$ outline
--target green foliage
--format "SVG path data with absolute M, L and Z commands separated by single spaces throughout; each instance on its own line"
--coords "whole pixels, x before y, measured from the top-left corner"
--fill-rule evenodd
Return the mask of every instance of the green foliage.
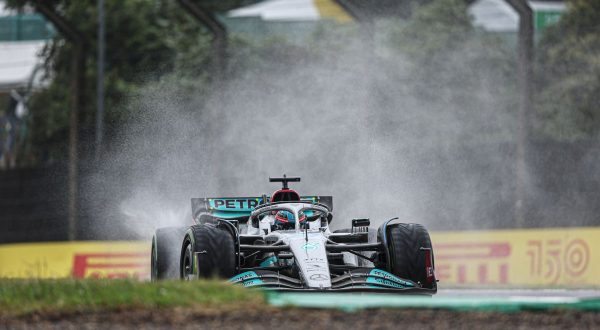
M 34 147 L 38 158 L 51 159 L 59 158 L 66 153 L 68 134 L 69 111 L 68 100 L 68 92 L 66 86 L 68 86 L 68 81 L 63 80 L 66 85 L 62 86 L 56 83 L 52 83 L 46 88 L 35 94 L 32 98 L 29 105 L 31 113 L 30 120 L 31 125 L 34 129 L 30 131 L 29 144 Z
M 467 13 L 467 3 L 463 0 L 437 0 L 418 8 L 408 24 L 398 31 L 393 37 L 395 42 L 402 51 L 409 56 L 423 62 L 427 62 L 432 60 L 441 52 L 445 52 L 458 49 L 472 36 L 473 30 L 470 19 Z
M 127 280 L 9 280 L 5 279 L 0 282 L 0 315 L 23 315 L 38 312 L 72 312 L 103 311 L 143 308 L 205 307 L 218 308 L 235 308 L 253 306 L 259 307 L 265 305 L 264 295 L 260 292 L 234 286 L 228 283 L 214 280 L 189 282 L 175 281 L 167 281 L 156 283 L 152 283 Z
M 195 111 L 203 111 L 203 104 L 219 85 L 214 84 L 211 55 L 211 38 L 201 26 L 174 1 L 162 0 L 106 0 L 107 23 L 107 60 L 105 81 L 106 91 L 106 114 L 108 146 L 121 125 L 145 109 L 137 103 L 144 93 L 166 89 L 177 92 L 178 97 L 195 97 Z M 472 92 L 487 86 L 504 86 L 493 92 L 506 100 L 512 91 L 513 54 L 504 49 L 500 40 L 481 36 L 471 25 L 465 0 L 436 0 L 417 8 L 413 17 L 405 21 L 395 20 L 391 31 L 375 31 L 380 36 L 391 36 L 384 44 L 391 43 L 392 61 L 399 59 L 411 67 L 410 77 L 416 81 L 414 95 L 428 101 L 444 104 L 451 102 L 464 108 L 466 119 L 469 113 L 487 105 L 487 94 Z M 251 77 L 256 72 L 285 72 L 291 67 L 316 59 L 332 62 L 350 48 L 347 41 L 360 39 L 364 28 L 359 25 L 335 25 L 323 23 L 307 45 L 293 45 L 280 37 L 257 42 L 231 35 L 228 41 L 228 66 L 224 74 L 228 80 Z M 29 142 L 36 147 L 38 159 L 60 159 L 65 157 L 69 109 L 70 61 L 73 53 L 72 46 L 59 34 L 46 48 L 43 56 L 46 60 L 49 86 L 35 95 L 30 104 L 33 132 Z M 97 9 L 95 0 L 70 1 L 55 0 L 51 3 L 86 36 L 88 61 L 86 67 L 85 108 L 81 115 L 82 146 L 92 146 L 96 108 L 96 55 Z M 221 12 L 249 1 L 207 2 L 208 8 Z M 32 1 L 12 0 L 11 5 L 18 6 Z M 398 77 L 400 83 L 406 77 Z
M 573 0 L 568 3 L 568 12 L 563 16 L 558 24 L 547 29 L 539 46 L 538 85 L 538 91 L 537 99 L 542 131 L 548 135 L 561 139 L 573 139 L 589 137 L 598 138 L 600 131 L 600 2 L 595 0 Z
M 179 49 L 185 49 L 204 36 L 196 23 L 188 19 L 177 17 L 186 16 L 178 6 L 170 1 L 160 2 L 149 0 L 133 0 L 129 1 L 107 0 L 105 4 L 106 18 L 106 38 L 105 99 L 107 137 L 111 136 L 114 131 L 125 119 L 128 115 L 124 106 L 128 98 L 135 97 L 141 87 L 151 81 L 157 81 L 166 73 L 172 72 L 176 68 L 191 75 L 201 75 L 198 71 L 189 70 L 192 65 L 185 66 L 181 63 L 191 63 L 196 64 L 205 62 L 207 57 L 207 41 L 202 42 L 186 54 L 193 54 L 195 62 L 188 57 L 182 57 Z M 32 116 L 33 130 L 28 142 L 35 147 L 37 159 L 60 159 L 66 157 L 65 148 L 68 126 L 69 100 L 69 89 L 71 78 L 71 59 L 73 55 L 73 46 L 59 34 L 46 47 L 43 54 L 49 86 L 34 95 L 30 105 Z M 97 40 L 97 2 L 93 0 L 81 1 L 57 1 L 53 3 L 57 11 L 85 36 L 87 61 L 85 75 L 84 98 L 85 102 L 84 109 L 80 113 L 80 128 L 83 152 L 93 139 L 96 108 Z M 11 6 L 20 6 L 32 1 L 10 1 Z M 192 24 L 195 30 L 192 35 L 189 30 Z M 182 43 L 185 38 L 190 41 Z
M 180 91 L 179 95 L 192 95 L 196 97 L 210 94 L 212 83 L 211 37 L 202 26 L 174 1 L 164 0 L 106 0 L 105 6 L 106 17 L 105 124 L 108 146 L 117 129 L 143 108 L 129 106 L 141 95 L 142 90 L 166 88 Z M 74 47 L 59 34 L 49 44 L 42 55 L 45 59 L 48 87 L 36 93 L 30 101 L 32 132 L 28 139 L 28 147 L 32 146 L 37 160 L 65 159 L 66 155 L 66 143 L 68 136 L 68 123 L 70 105 L 69 88 L 72 77 L 70 70 Z M 54 0 L 49 3 L 85 37 L 87 59 L 84 90 L 85 107 L 80 113 L 80 134 L 82 151 L 90 151 L 94 133 L 96 108 L 97 42 L 97 0 L 70 1 Z M 234 76 L 241 73 L 247 62 L 239 58 L 257 52 L 258 46 L 234 40 L 230 51 L 232 60 L 228 74 Z M 252 0 L 227 0 L 201 3 L 208 9 L 219 12 L 256 2 Z M 7 3 L 14 8 L 33 4 L 31 0 L 11 0 Z

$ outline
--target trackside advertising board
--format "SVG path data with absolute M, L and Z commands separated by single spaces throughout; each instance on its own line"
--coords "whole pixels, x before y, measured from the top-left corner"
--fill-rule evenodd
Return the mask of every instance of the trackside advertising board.
M 21 278 L 62 278 L 66 277 L 83 278 L 126 278 L 131 277 L 143 279 L 149 279 L 150 269 L 150 244 L 146 242 L 130 241 L 119 241 L 115 242 L 107 241 L 87 241 L 83 242 L 63 242 L 14 244 L 0 245 L 0 277 Z
M 445 232 L 431 232 L 435 255 L 436 276 L 440 281 L 440 286 L 543 286 L 586 287 L 600 285 L 600 227 L 587 228 L 574 228 Z M 119 278 L 130 277 L 142 279 L 149 279 L 150 251 L 150 242 L 67 242 L 14 244 L 0 245 L 0 277 L 23 278 L 59 278 L 63 277 L 86 278 Z
M 455 285 L 496 285 L 505 286 L 509 285 L 528 286 L 600 286 L 600 228 L 596 227 L 589 228 L 570 228 L 453 232 L 431 233 L 435 253 L 436 275 L 440 282 Z

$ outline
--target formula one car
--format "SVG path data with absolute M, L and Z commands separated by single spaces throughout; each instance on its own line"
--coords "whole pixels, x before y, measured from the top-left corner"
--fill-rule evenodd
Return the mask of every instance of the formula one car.
M 281 182 L 283 187 L 270 196 L 234 198 L 192 198 L 193 225 L 189 227 L 173 227 L 157 229 L 152 241 L 151 280 L 180 278 L 186 280 L 215 277 L 223 278 L 243 286 L 282 290 L 361 291 L 391 292 L 432 295 L 438 291 L 434 270 L 434 256 L 428 231 L 421 225 L 409 223 L 397 223 L 397 218 L 387 220 L 376 230 L 369 228 L 370 219 L 353 219 L 351 228 L 331 232 L 329 226 L 332 219 L 332 196 L 302 196 L 288 187 L 288 182 L 297 182 L 301 179 L 283 176 L 283 178 L 270 178 L 270 182 Z

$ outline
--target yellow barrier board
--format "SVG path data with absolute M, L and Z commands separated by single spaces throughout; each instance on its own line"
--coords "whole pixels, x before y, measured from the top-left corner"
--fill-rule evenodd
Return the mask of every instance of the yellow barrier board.
M 150 246 L 149 242 L 99 241 L 80 242 L 26 243 L 20 244 L 9 244 L 0 246 L 0 277 L 19 278 L 60 278 L 67 277 L 84 278 L 88 277 L 101 278 L 117 278 L 132 277 L 144 279 L 149 278 L 150 252 Z
M 550 229 L 501 230 L 461 232 L 440 232 L 431 234 L 435 255 L 436 275 L 441 284 L 459 285 L 554 286 L 600 286 L 600 228 L 556 228 Z
M 436 274 L 441 286 L 455 285 L 502 286 L 600 286 L 600 228 L 575 228 L 444 232 L 431 233 L 435 255 Z M 0 246 L 0 277 L 23 278 L 57 278 L 64 277 L 87 278 L 116 278 L 131 277 L 145 279 L 149 278 L 150 252 L 150 242 L 107 242 L 70 242 L 9 244 Z

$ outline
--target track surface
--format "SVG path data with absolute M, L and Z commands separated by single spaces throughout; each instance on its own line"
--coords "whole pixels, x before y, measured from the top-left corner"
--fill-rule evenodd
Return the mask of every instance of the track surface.
M 248 310 L 220 311 L 180 309 L 170 310 L 132 310 L 126 311 L 85 313 L 66 315 L 37 315 L 22 319 L 0 320 L 0 329 L 166 329 L 170 328 L 185 329 L 284 329 L 288 330 L 303 329 L 447 329 L 600 329 L 600 313 L 572 311 L 523 312 L 515 313 L 471 312 L 455 312 L 444 310 L 412 310 L 392 309 L 366 310 L 350 313 L 334 310 L 324 310 L 288 309 L 253 311 L 250 305 Z
M 600 298 L 600 289 L 596 290 L 592 289 L 513 289 L 440 289 L 436 296 L 451 297 L 521 297 L 530 297 L 534 298 L 539 297 L 582 298 Z

